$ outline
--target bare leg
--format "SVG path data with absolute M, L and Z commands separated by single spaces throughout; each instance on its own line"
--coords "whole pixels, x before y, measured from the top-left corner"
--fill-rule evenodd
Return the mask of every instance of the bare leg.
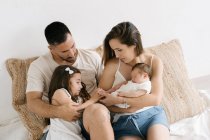
M 163 125 L 157 124 L 152 126 L 151 126 L 148 131 L 147 136 L 147 140 L 169 140 L 170 138 L 169 132 L 168 128 Z
M 118 140 L 142 140 L 142 139 L 136 136 L 125 136 L 123 137 L 122 137 Z
M 114 140 L 114 135 L 110 120 L 110 115 L 108 110 L 104 105 L 100 104 L 93 104 L 86 108 L 83 115 L 83 123 L 86 130 L 90 135 L 91 140 Z

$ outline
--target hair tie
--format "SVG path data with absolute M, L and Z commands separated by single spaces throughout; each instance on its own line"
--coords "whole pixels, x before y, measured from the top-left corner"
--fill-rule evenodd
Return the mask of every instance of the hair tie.
M 73 74 L 75 72 L 68 67 L 64 70 L 69 72 L 69 74 Z

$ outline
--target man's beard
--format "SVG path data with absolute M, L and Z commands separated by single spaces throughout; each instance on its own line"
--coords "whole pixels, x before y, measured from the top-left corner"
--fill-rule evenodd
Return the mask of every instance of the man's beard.
M 60 56 L 59 55 L 60 59 L 61 59 L 66 62 L 70 63 L 74 63 L 76 61 L 76 57 L 72 57 L 64 58 Z
M 75 57 L 69 57 L 65 58 L 61 56 L 59 56 L 61 60 L 62 60 L 71 64 L 72 64 L 76 61 L 78 53 L 77 51 L 74 56 Z

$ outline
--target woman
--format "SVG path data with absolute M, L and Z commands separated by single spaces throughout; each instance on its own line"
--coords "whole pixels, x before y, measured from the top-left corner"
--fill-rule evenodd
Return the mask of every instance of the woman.
M 128 22 L 122 22 L 112 28 L 105 38 L 104 43 L 104 47 L 103 62 L 105 66 L 99 85 L 99 86 L 105 90 L 109 90 L 114 86 L 124 81 L 131 80 L 131 68 L 137 63 L 145 63 L 150 65 L 152 71 L 151 76 L 152 89 L 150 94 L 146 94 L 142 96 L 134 98 L 123 97 L 117 96 L 113 96 L 109 94 L 102 94 L 106 97 L 100 101 L 107 106 L 109 106 L 110 111 L 117 113 L 124 113 L 124 116 L 119 117 L 113 124 L 113 128 L 115 133 L 115 139 L 124 139 L 128 140 L 133 139 L 161 140 L 165 140 L 169 139 L 169 132 L 168 125 L 165 113 L 163 109 L 159 106 L 163 95 L 163 80 L 162 82 L 163 65 L 160 59 L 156 56 L 143 50 L 140 33 L 136 27 L 132 23 Z M 131 106 L 128 108 L 118 108 L 112 105 L 117 104 L 123 104 L 121 103 Z M 132 117 L 138 117 L 139 122 L 133 121 Z M 126 117 L 134 113 L 138 114 L 131 117 Z

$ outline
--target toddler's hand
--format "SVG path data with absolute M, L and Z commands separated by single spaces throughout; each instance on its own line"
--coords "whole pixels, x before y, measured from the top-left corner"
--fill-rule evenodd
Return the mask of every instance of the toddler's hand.
M 104 89 L 98 88 L 91 94 L 91 99 L 95 101 L 96 102 L 103 97 L 101 94 L 102 93 L 106 91 L 102 90 Z

